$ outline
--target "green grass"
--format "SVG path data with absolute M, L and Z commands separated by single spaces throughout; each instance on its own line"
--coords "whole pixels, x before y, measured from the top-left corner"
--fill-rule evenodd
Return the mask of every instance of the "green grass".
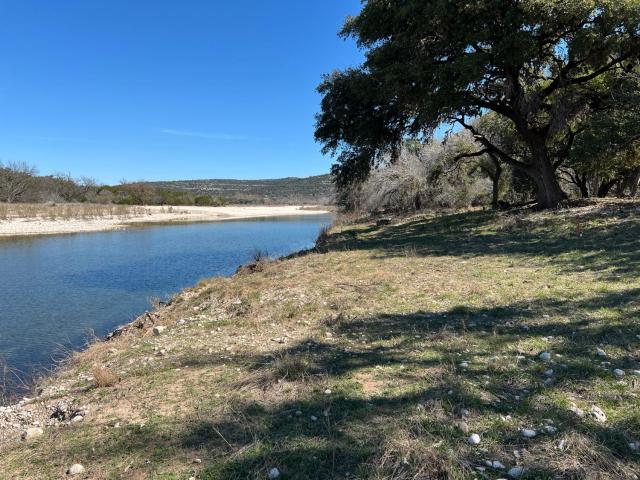
M 73 461 L 83 463 L 92 478 L 175 478 L 230 479 L 263 478 L 276 466 L 284 479 L 328 479 L 505 478 L 506 472 L 486 467 L 485 461 L 499 460 L 507 467 L 524 466 L 526 478 L 632 478 L 640 469 L 640 453 L 629 448 L 629 442 L 640 440 L 640 378 L 631 374 L 640 367 L 640 221 L 634 204 L 616 202 L 560 212 L 521 215 L 472 212 L 410 218 L 388 226 L 358 224 L 337 226 L 319 251 L 267 264 L 258 272 L 205 281 L 158 311 L 160 322 L 168 326 L 168 334 L 156 338 L 138 328 L 108 344 L 98 344 L 77 357 L 75 365 L 107 364 L 123 378 L 116 386 L 75 392 L 78 403 L 91 405 L 85 424 L 48 430 L 43 440 L 28 448 L 16 443 L 4 446 L 0 468 L 14 478 L 58 478 Z M 571 412 L 572 403 L 587 412 L 595 404 L 607 414 L 606 424 Z M 55 379 L 74 388 L 78 383 L 74 364 Z M 534 428 L 539 434 L 531 439 L 522 438 L 521 428 Z M 471 432 L 483 437 L 478 447 L 466 443 Z M 623 380 L 612 375 L 614 367 L 627 371 Z M 153 347 L 169 349 L 165 356 L 155 356 Z M 547 363 L 538 357 L 543 350 L 553 355 Z M 598 346 L 607 352 L 606 359 L 595 354 Z M 105 353 L 111 346 L 119 350 L 114 356 Z

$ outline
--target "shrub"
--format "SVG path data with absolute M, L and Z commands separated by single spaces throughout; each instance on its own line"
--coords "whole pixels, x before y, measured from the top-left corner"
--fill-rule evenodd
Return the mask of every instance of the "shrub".
M 97 365 L 93 367 L 91 372 L 93 376 L 95 381 L 96 387 L 109 387 L 114 385 L 119 382 L 119 377 L 113 373 L 110 369 L 102 366 Z

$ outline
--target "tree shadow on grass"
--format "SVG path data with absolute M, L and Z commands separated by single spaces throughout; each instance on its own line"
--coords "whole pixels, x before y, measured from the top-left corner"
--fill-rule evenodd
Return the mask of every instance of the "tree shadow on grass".
M 417 256 L 455 256 L 471 258 L 489 255 L 509 255 L 522 256 L 550 261 L 565 271 L 599 271 L 611 280 L 640 275 L 640 218 L 632 212 L 623 211 L 610 216 L 619 220 L 612 225 L 585 222 L 578 225 L 575 219 L 541 222 L 537 224 L 521 223 L 514 217 L 511 223 L 492 212 L 471 212 L 451 214 L 387 226 L 372 225 L 362 229 L 345 231 L 333 235 L 325 250 L 371 250 L 376 257 L 406 256 L 408 251 Z M 595 214 L 588 218 L 596 219 L 602 217 Z
M 209 463 L 199 478 L 264 478 L 271 468 L 278 468 L 286 478 L 464 478 L 488 459 L 498 458 L 506 465 L 515 465 L 513 450 L 523 451 L 520 462 L 528 468 L 527 478 L 578 478 L 614 475 L 624 479 L 638 463 L 638 454 L 629 448 L 629 443 L 640 438 L 640 417 L 633 379 L 619 385 L 612 372 L 612 368 L 638 368 L 638 358 L 616 354 L 605 367 L 595 348 L 604 344 L 610 351 L 632 352 L 638 349 L 640 329 L 638 306 L 627 301 L 638 297 L 638 288 L 572 300 L 553 300 L 530 304 L 517 303 L 495 308 L 453 308 L 444 313 L 419 311 L 407 315 L 383 314 L 371 317 L 327 319 L 325 326 L 332 336 L 324 340 L 309 338 L 266 355 L 236 355 L 230 363 L 254 373 L 237 381 L 222 414 L 206 409 L 183 425 L 174 440 L 183 449 L 208 452 Z M 457 425 L 464 420 L 477 425 L 484 439 L 482 448 L 472 448 L 465 443 L 469 433 Z M 587 311 L 625 305 L 615 318 L 603 322 L 586 318 Z M 598 404 L 612 417 L 604 424 L 589 416 L 589 407 Z M 358 383 L 359 373 L 382 384 L 366 393 Z M 572 398 L 587 412 L 582 418 L 568 408 Z M 293 385 L 302 388 L 295 400 L 281 393 Z M 522 438 L 520 428 L 534 428 L 539 434 L 533 439 Z M 200 358 L 199 364 L 224 363 L 214 355 Z M 517 349 L 531 340 L 545 346 L 524 351 Z M 541 348 L 553 353 L 548 363 L 538 358 Z M 487 470 L 486 478 L 504 477 L 504 472 Z M 560 439 L 568 439 L 567 450 L 555 450 Z M 543 310 L 552 313 L 547 319 L 538 313 Z M 332 394 L 325 394 L 324 387 L 331 386 Z M 424 470 L 427 457 L 431 468 Z M 254 386 L 265 393 L 256 394 Z M 553 375 L 543 373 L 553 368 Z

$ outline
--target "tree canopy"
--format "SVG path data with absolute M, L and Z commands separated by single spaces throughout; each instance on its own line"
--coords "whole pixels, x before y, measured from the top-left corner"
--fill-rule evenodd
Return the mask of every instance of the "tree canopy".
M 322 143 L 324 152 L 337 155 L 338 159 L 332 170 L 340 186 L 365 178 L 373 165 L 387 154 L 395 155 L 406 138 L 428 139 L 441 124 L 456 124 L 472 132 L 479 147 L 477 154 L 491 153 L 494 157 L 529 176 L 536 183 L 538 203 L 544 207 L 554 207 L 565 197 L 558 183 L 557 170 L 568 161 L 577 136 L 593 127 L 590 117 L 615 109 L 620 115 L 627 107 L 626 103 L 607 100 L 603 81 L 633 82 L 640 55 L 640 0 L 367 0 L 358 15 L 347 20 L 341 34 L 354 39 L 367 56 L 361 66 L 327 75 L 319 87 L 322 97 L 321 112 L 317 117 L 316 139 Z M 510 124 L 522 146 L 517 153 L 504 150 L 474 126 L 472 119 L 492 111 Z

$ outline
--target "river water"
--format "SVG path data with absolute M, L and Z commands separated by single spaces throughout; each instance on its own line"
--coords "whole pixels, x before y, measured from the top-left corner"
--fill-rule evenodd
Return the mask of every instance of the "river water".
M 152 298 L 164 299 L 204 278 L 232 274 L 238 266 L 251 260 L 256 251 L 265 251 L 274 257 L 311 247 L 321 228 L 332 220 L 327 214 L 309 216 L 146 227 L 120 231 L 0 240 L 0 382 L 0 386 L 6 381 L 11 384 L 14 370 L 25 378 L 49 368 L 69 349 L 83 348 L 91 333 L 102 337 L 118 326 L 130 321 L 149 308 Z

